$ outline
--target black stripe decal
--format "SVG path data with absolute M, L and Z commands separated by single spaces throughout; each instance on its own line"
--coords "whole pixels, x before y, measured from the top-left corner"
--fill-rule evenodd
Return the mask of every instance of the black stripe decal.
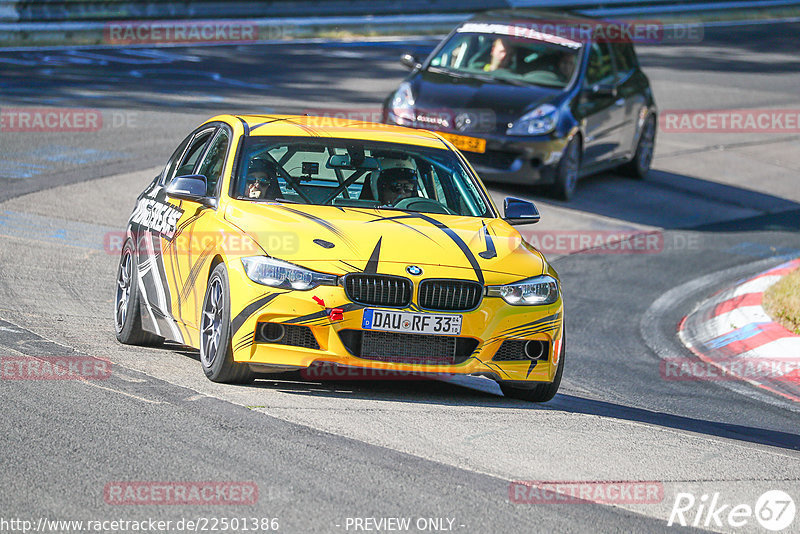
M 543 324 L 544 323 L 556 321 L 560 315 L 558 312 L 554 314 L 535 321 L 523 324 L 503 331 L 503 333 L 506 333 L 521 329 L 524 329 L 530 327 L 535 327 Z
M 247 306 L 231 321 L 231 337 L 233 337 L 248 318 L 272 300 L 283 293 L 272 293 L 258 299 Z
M 247 333 L 242 341 L 241 341 L 233 348 L 236 350 L 240 350 L 245 348 L 253 344 L 254 342 L 255 333 Z
M 363 272 L 369 274 L 377 274 L 382 237 L 380 237 L 374 248 Z
M 476 275 L 477 281 L 481 284 L 485 283 L 481 268 L 472 252 L 463 240 L 451 229 L 445 224 L 427 215 L 420 213 L 408 214 L 398 216 L 377 218 L 369 222 L 374 222 L 384 220 L 406 219 L 415 218 L 421 219 L 431 224 L 446 234 L 459 248 L 467 259 Z
M 339 260 L 339 262 L 351 268 L 353 270 L 349 272 L 361 272 L 361 270 L 357 267 L 343 260 Z
M 491 238 L 490 234 L 486 225 L 482 221 L 484 237 L 486 242 L 486 251 L 479 253 L 479 256 L 486 260 L 491 259 L 497 256 L 495 247 Z
M 485 362 L 475 355 L 473 355 L 469 357 L 475 359 L 482 364 L 490 368 L 491 369 L 495 369 L 501 373 L 507 376 L 509 376 L 507 372 L 504 371 L 502 367 L 501 367 L 495 363 L 490 361 Z
M 538 362 L 538 360 L 531 360 L 529 367 L 526 374 L 526 378 L 528 378 L 533 369 L 535 368 Z
M 196 262 L 191 268 L 183 288 L 180 293 L 181 299 L 186 300 L 188 296 L 195 284 L 203 266 L 214 249 L 214 244 L 212 243 L 207 246 L 201 253 Z
M 484 278 L 481 268 L 472 252 L 463 240 L 451 229 L 441 222 L 433 218 L 423 214 L 417 214 L 417 216 L 435 226 L 441 230 L 460 248 L 472 267 L 480 284 L 484 284 Z
M 437 243 L 436 240 L 431 237 L 418 229 L 412 226 L 406 224 L 394 217 L 390 217 L 392 218 L 377 219 L 370 221 L 366 223 L 384 221 L 390 221 L 399 224 L 404 227 L 421 235 L 432 242 Z M 360 210 L 356 210 L 351 208 L 351 210 L 360 213 L 367 215 L 374 216 L 374 213 L 370 213 L 364 212 Z
M 323 219 L 314 215 L 283 205 L 278 205 L 277 207 L 296 214 L 314 222 L 325 228 L 338 237 L 348 246 L 352 249 L 355 250 L 350 239 L 349 239 L 347 235 L 334 225 Z

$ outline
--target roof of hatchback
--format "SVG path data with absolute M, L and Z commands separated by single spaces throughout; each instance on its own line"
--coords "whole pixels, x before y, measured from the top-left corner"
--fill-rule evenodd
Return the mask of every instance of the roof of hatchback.
M 329 117 L 298 115 L 237 115 L 230 117 L 245 125 L 249 136 L 274 136 L 315 137 L 379 141 L 430 147 L 443 149 L 447 147 L 438 135 L 429 131 L 370 122 Z M 210 120 L 220 120 L 220 116 Z

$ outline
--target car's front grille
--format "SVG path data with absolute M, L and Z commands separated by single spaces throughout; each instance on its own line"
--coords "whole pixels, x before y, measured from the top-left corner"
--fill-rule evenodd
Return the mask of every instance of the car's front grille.
M 351 330 L 344 330 L 339 332 L 340 338 L 349 352 L 358 357 L 370 360 L 394 363 L 402 363 L 424 365 L 451 365 L 461 363 L 466 360 L 478 345 L 478 340 L 470 338 L 388 332 Z
M 368 274 L 349 274 L 344 277 L 344 286 L 347 297 L 354 302 L 366 305 L 397 307 L 405 307 L 410 303 L 412 294 L 412 284 L 409 279 L 397 276 Z
M 505 171 L 510 170 L 516 159 L 522 155 L 516 153 L 496 151 L 487 151 L 484 153 L 469 153 L 469 161 L 475 166 L 501 170 Z
M 482 298 L 483 286 L 477 282 L 458 280 L 440 280 L 433 279 L 421 281 L 419 289 L 418 300 L 420 307 L 429 310 L 452 311 L 465 311 L 475 309 L 479 304 Z

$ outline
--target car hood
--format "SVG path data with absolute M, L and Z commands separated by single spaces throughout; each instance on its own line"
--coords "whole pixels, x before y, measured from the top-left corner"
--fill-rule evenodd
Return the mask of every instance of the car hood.
M 517 279 L 540 275 L 547 269 L 543 256 L 521 238 L 519 233 L 502 219 L 456 216 L 381 209 L 367 209 L 296 204 L 245 202 L 227 206 L 224 218 L 248 234 L 271 256 L 321 271 L 342 274 L 355 271 L 376 272 L 395 272 L 410 265 L 447 267 L 466 270 L 462 276 L 489 283 L 499 278 L 505 281 L 510 277 Z
M 562 90 L 531 85 L 519 86 L 469 77 L 458 77 L 439 72 L 421 71 L 412 82 L 412 87 L 415 97 L 415 111 L 417 118 L 417 126 L 432 129 L 437 129 L 468 133 L 470 129 L 486 131 L 488 130 L 505 132 L 509 122 L 514 122 L 526 112 L 531 110 L 543 103 L 552 102 L 561 94 Z M 455 117 L 462 112 L 477 114 L 477 120 L 472 121 L 472 127 L 457 128 Z M 452 115 L 449 125 L 437 124 L 437 118 Z

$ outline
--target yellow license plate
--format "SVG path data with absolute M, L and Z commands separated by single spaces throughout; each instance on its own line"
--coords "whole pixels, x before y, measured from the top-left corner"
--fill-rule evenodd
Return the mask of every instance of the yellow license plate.
M 486 150 L 486 141 L 485 139 L 456 135 L 447 133 L 439 132 L 442 136 L 453 144 L 457 149 L 471 152 L 484 153 Z

